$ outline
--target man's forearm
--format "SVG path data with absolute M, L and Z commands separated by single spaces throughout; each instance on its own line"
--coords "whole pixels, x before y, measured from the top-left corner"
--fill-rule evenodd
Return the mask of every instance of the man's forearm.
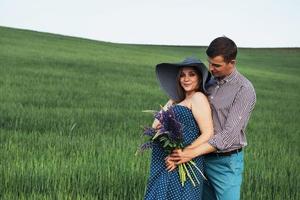
M 215 152 L 217 149 L 211 145 L 207 142 L 205 143 L 204 143 L 194 148 L 193 150 L 195 153 L 196 154 L 192 157 L 197 157 L 203 155 L 213 152 Z
M 202 135 L 198 137 L 193 143 L 186 147 L 187 148 L 195 148 L 205 143 L 207 143 L 210 138 L 209 134 L 208 136 L 204 135 Z

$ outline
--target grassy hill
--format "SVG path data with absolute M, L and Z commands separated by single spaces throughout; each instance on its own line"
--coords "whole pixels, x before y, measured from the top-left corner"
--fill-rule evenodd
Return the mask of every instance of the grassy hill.
M 149 171 L 149 153 L 137 157 L 133 156 L 140 141 L 140 126 L 151 124 L 152 117 L 140 111 L 147 109 L 158 109 L 160 104 L 164 104 L 167 98 L 158 86 L 154 72 L 155 64 L 162 62 L 177 62 L 188 56 L 196 56 L 206 62 L 205 47 L 187 47 L 116 44 L 30 31 L 0 27 L 0 191 L 0 199 L 142 199 Z M 242 195 L 242 199 L 300 199 L 298 188 L 300 188 L 299 158 L 300 124 L 299 109 L 300 91 L 300 49 L 285 48 L 287 49 L 239 49 L 238 60 L 238 70 L 251 80 L 257 92 L 257 104 L 247 129 L 248 146 L 245 150 L 245 169 Z

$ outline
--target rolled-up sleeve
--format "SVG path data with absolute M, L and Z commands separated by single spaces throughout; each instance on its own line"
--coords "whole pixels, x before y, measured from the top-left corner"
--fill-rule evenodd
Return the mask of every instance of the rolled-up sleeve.
M 219 151 L 225 150 L 232 146 L 232 145 L 238 138 L 242 130 L 246 125 L 250 117 L 252 111 L 256 102 L 256 95 L 253 87 L 249 86 L 242 86 L 238 92 L 231 107 L 230 107 L 224 127 L 220 132 L 216 134 L 207 142 L 214 147 Z

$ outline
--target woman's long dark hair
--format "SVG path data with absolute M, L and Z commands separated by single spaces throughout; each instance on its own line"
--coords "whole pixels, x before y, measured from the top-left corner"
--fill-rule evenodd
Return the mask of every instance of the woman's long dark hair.
M 180 83 L 180 76 L 182 72 L 183 68 L 188 67 L 189 67 L 195 70 L 196 74 L 197 74 L 200 81 L 198 82 L 198 86 L 197 91 L 199 91 L 203 92 L 202 85 L 202 75 L 200 71 L 195 67 L 191 66 L 183 66 L 185 67 L 180 67 L 179 71 L 178 72 L 176 80 L 177 79 L 176 83 L 177 83 L 176 89 L 177 87 L 177 93 L 179 97 L 179 99 L 174 102 L 177 103 L 178 103 L 184 100 L 185 98 L 185 92 Z

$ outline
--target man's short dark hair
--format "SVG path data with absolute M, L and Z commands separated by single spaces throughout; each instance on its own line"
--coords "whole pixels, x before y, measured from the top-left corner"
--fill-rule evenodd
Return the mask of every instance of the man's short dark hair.
M 213 40 L 208 47 L 206 51 L 207 56 L 211 58 L 213 58 L 217 56 L 223 56 L 225 62 L 228 63 L 236 58 L 237 52 L 237 47 L 235 43 L 230 39 L 224 36 L 223 37 L 219 37 Z

